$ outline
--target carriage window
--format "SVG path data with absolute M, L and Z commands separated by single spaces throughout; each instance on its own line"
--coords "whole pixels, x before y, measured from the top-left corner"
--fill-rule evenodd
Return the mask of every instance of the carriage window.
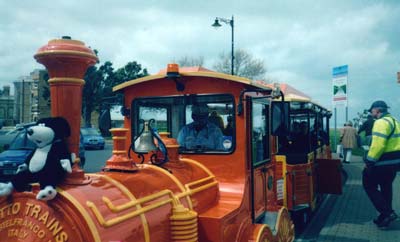
M 268 110 L 267 111 L 268 106 L 262 103 L 253 102 L 252 105 L 252 159 L 254 166 L 262 163 L 269 159 L 269 131 L 268 126 L 269 128 L 268 120 L 267 116 Z
M 323 141 L 323 144 L 328 145 L 329 145 L 329 117 L 325 116 L 322 119 L 322 123 L 323 127 L 322 128 L 321 133 L 320 135 Z
M 225 94 L 219 95 L 194 95 L 167 97 L 161 97 L 137 99 L 133 101 L 132 105 L 134 122 L 132 122 L 133 136 L 136 137 L 142 129 L 141 119 L 146 120 L 155 119 L 155 126 L 159 132 L 169 132 L 171 138 L 176 138 L 180 146 L 180 153 L 229 153 L 234 150 L 235 140 L 235 124 L 234 103 L 233 96 Z
M 317 138 L 317 130 L 316 113 L 312 112 L 309 114 L 310 120 L 309 118 L 310 122 L 309 139 L 310 141 L 311 149 L 313 149 L 317 148 L 317 143 L 318 145 Z
M 309 115 L 307 112 L 303 113 L 304 112 L 299 112 L 297 113 L 293 113 L 290 115 L 291 125 L 291 131 L 289 136 L 290 142 L 291 140 L 290 145 L 287 151 L 293 153 L 306 153 L 310 151 L 310 142 L 309 138 L 310 130 L 310 122 Z

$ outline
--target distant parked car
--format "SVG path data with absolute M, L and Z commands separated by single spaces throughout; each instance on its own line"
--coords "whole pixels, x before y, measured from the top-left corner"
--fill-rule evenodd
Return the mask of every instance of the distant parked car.
M 36 148 L 36 145 L 27 138 L 26 129 L 21 129 L 18 133 L 13 140 L 10 145 L 6 144 L 5 146 L 6 150 L 0 153 L 0 181 L 5 181 L 9 180 L 11 176 L 15 174 L 19 165 L 23 164 L 26 160 L 30 159 L 31 156 Z
M 16 173 L 18 166 L 22 164 L 30 158 L 36 148 L 37 148 L 35 144 L 28 139 L 26 131 L 28 127 L 32 126 L 36 123 L 30 123 L 26 125 L 18 127 L 18 132 L 14 139 L 10 145 L 6 144 L 5 149 L 0 155 L 0 181 L 6 181 L 10 179 L 10 177 Z M 79 149 L 79 156 L 81 161 L 80 165 L 83 169 L 85 162 L 85 150 L 82 142 L 80 142 Z
M 94 128 L 81 128 L 81 135 L 83 144 L 85 149 L 104 149 L 105 143 L 105 141 L 98 130 Z

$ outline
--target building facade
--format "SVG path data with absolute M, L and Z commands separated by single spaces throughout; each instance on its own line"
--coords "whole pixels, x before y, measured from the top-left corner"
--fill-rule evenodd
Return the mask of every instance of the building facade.
M 15 124 L 14 117 L 14 96 L 11 96 L 10 91 L 10 86 L 6 85 L 7 86 L 3 86 L 3 90 L 0 93 L 0 126 L 11 126 Z
M 50 116 L 50 106 L 49 101 L 43 98 L 43 93 L 46 92 L 46 87 L 48 91 L 47 76 L 47 72 L 43 70 L 36 69 L 27 76 L 23 76 L 14 81 L 14 89 L 15 93 L 14 98 L 14 118 L 17 123 L 23 123 L 32 122 L 36 121 L 41 118 Z

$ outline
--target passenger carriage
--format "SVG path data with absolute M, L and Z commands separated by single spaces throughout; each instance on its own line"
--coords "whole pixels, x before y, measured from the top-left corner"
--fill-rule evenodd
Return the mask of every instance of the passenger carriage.
M 322 195 L 327 193 L 336 194 L 341 194 L 342 183 L 341 166 L 340 160 L 332 159 L 330 146 L 329 133 L 329 120 L 331 116 L 331 112 L 322 106 L 316 103 L 307 95 L 287 84 L 281 84 L 281 89 L 284 93 L 287 112 L 288 122 L 286 132 L 282 132 L 273 138 L 276 140 L 276 156 L 277 166 L 276 166 L 278 190 L 283 192 L 278 194 L 278 204 L 282 205 L 288 208 L 296 225 L 302 228 L 310 219 L 310 215 L 312 214 L 323 199 Z

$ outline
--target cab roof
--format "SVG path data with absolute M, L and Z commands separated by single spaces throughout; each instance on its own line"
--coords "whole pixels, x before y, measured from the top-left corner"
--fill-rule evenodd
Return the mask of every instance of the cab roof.
M 260 88 L 267 90 L 271 90 L 272 88 L 262 81 L 253 81 L 249 79 L 242 77 L 231 75 L 213 71 L 199 66 L 193 67 L 183 67 L 179 68 L 179 76 L 196 77 L 200 77 L 217 78 L 239 83 Z M 124 89 L 141 83 L 153 81 L 154 80 L 166 78 L 167 73 L 167 69 L 161 69 L 157 74 L 153 75 L 146 76 L 141 78 L 135 79 L 125 82 L 113 87 L 113 91 L 120 91 Z

